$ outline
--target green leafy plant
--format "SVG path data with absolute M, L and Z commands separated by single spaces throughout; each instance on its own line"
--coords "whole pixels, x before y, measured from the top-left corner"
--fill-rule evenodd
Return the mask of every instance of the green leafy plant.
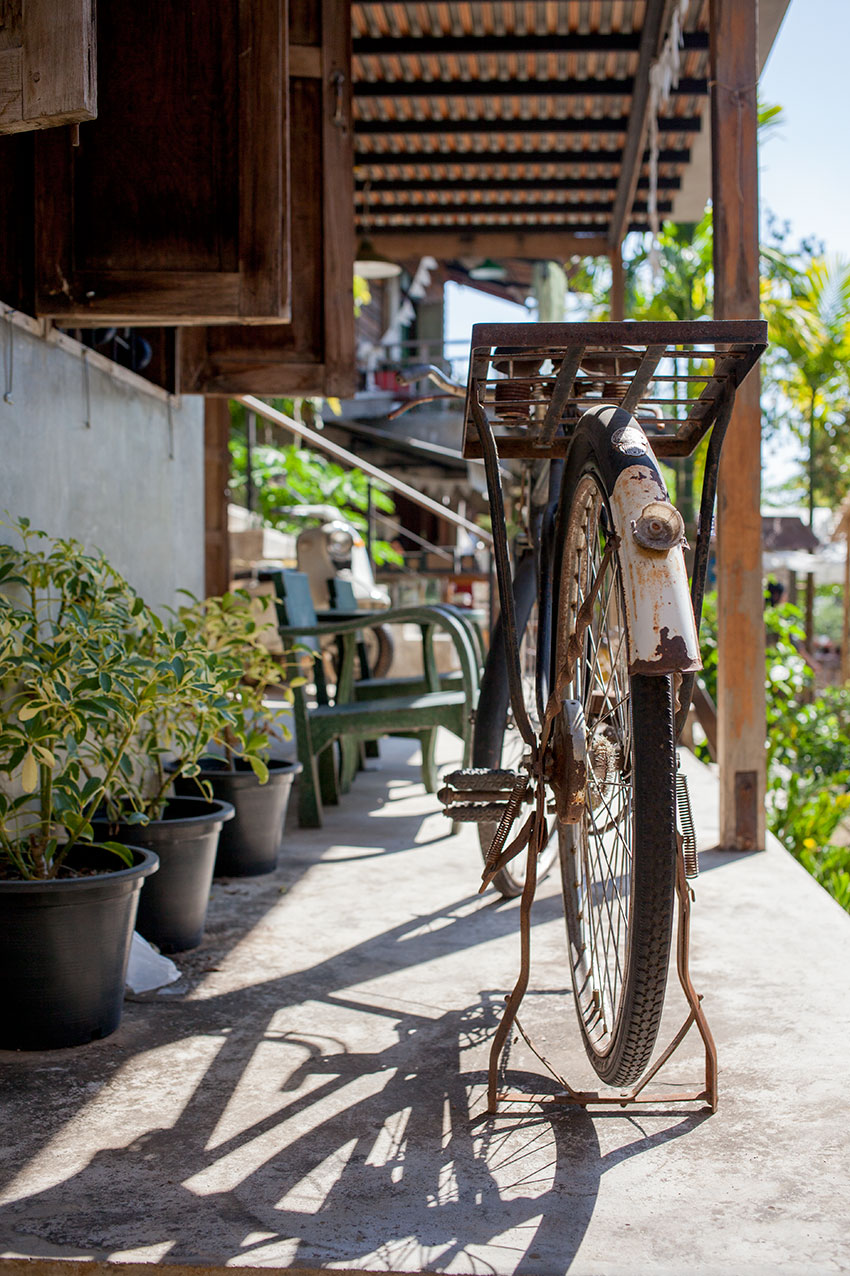
M 0 688 L 3 709 L 0 732 L 0 870 L 8 877 L 43 879 L 71 872 L 67 859 L 74 849 L 93 840 L 91 819 L 116 784 L 132 770 L 136 737 L 146 718 L 163 699 L 166 657 L 175 662 L 177 644 L 169 640 L 153 655 L 133 641 L 134 632 L 157 623 L 139 596 L 100 554 L 90 554 L 75 540 L 52 540 L 22 519 L 5 526 L 12 543 L 0 545 Z M 116 844 L 100 842 L 130 864 L 132 854 Z
M 201 776 L 203 756 L 220 747 L 232 768 L 235 758 L 246 760 L 262 783 L 268 779 L 268 755 L 272 737 L 287 735 L 276 714 L 265 706 L 272 689 L 279 704 L 291 703 L 294 680 L 287 680 L 286 670 L 265 645 L 254 602 L 247 593 L 240 592 L 202 600 L 192 599 L 165 623 L 152 612 L 145 612 L 131 639 L 134 649 L 158 672 L 158 694 L 147 704 L 126 750 L 124 764 L 112 775 L 103 800 L 108 818 L 130 824 L 163 818 L 173 781 L 182 776 L 193 778 Z M 116 731 L 120 725 L 114 718 L 109 725 Z
M 377 512 L 392 515 L 395 509 L 392 498 L 379 482 L 372 481 L 357 468 L 345 468 L 299 444 L 279 442 L 277 427 L 265 423 L 256 442 L 248 447 L 248 420 L 244 404 L 231 402 L 231 495 L 237 503 L 247 503 L 249 459 L 254 508 L 265 525 L 296 534 L 305 526 L 304 516 L 294 517 L 284 510 L 289 505 L 332 505 L 365 537 L 367 533 L 369 502 Z M 270 401 L 279 410 L 318 429 L 323 425 L 318 411 L 322 400 L 282 400 Z M 372 554 L 376 563 L 402 563 L 403 559 L 387 541 L 372 540 Z
M 268 635 L 276 632 L 262 616 L 266 598 L 253 598 L 246 591 L 236 591 L 201 601 L 194 600 L 191 606 L 181 609 L 180 620 L 192 639 L 204 645 L 218 665 L 236 674 L 229 686 L 227 709 L 216 732 L 210 734 L 210 740 L 220 745 L 231 770 L 237 758 L 246 761 L 262 784 L 268 779 L 268 756 L 273 739 L 290 738 L 290 732 L 279 716 L 280 707 L 293 702 L 293 688 L 306 681 L 299 673 L 291 674 L 280 656 L 269 647 Z M 191 764 L 182 766 L 182 774 L 198 775 L 197 757 Z M 270 708 L 270 696 L 274 697 L 274 707 Z
M 166 622 L 146 607 L 133 618 L 134 623 L 125 638 L 129 649 L 152 675 L 150 694 L 146 694 L 132 735 L 126 745 L 121 765 L 110 775 L 103 794 L 103 811 L 113 823 L 142 824 L 163 818 L 175 775 L 196 769 L 199 756 L 227 730 L 232 716 L 232 696 L 242 674 L 241 665 L 234 659 L 221 658 L 177 615 Z M 101 726 L 98 733 L 106 748 L 113 748 L 121 729 L 121 721 L 113 714 Z
M 814 677 L 797 647 L 804 637 L 802 613 L 797 607 L 786 605 L 765 608 L 766 643 L 767 763 L 768 774 L 767 809 L 769 827 L 788 849 L 846 910 L 850 911 L 850 847 L 842 845 L 844 823 L 850 820 L 850 687 L 830 687 L 814 695 Z M 711 593 L 705 599 L 701 643 L 704 666 L 703 678 L 711 696 L 716 697 L 717 653 L 717 598 Z

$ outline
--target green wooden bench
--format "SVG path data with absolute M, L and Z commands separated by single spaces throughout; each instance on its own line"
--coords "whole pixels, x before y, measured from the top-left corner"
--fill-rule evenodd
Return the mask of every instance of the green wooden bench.
M 395 688 L 392 694 L 359 699 L 355 696 L 355 659 L 358 633 L 364 626 L 363 613 L 345 620 L 334 617 L 318 622 L 305 574 L 283 570 L 267 574 L 274 582 L 281 638 L 290 663 L 307 658 L 315 691 L 315 703 L 310 703 L 306 686 L 295 688 L 293 709 L 298 755 L 304 769 L 299 784 L 299 821 L 302 826 L 321 827 L 323 803 L 333 803 L 350 787 L 360 760 L 360 742 L 393 732 L 414 735 L 421 741 L 423 782 L 430 793 L 437 790 L 437 774 L 434 754 L 437 728 L 443 725 L 463 742 L 463 766 L 468 766 L 471 753 L 472 714 L 477 702 L 479 665 L 466 625 L 441 607 L 409 607 L 380 612 L 382 622 L 417 624 L 423 640 L 424 683 L 411 692 Z M 436 628 L 449 632 L 459 657 L 462 686 L 443 689 L 434 656 L 433 637 Z M 319 640 L 331 634 L 340 644 L 340 665 L 335 695 L 332 701 L 322 667 Z M 338 744 L 340 757 L 338 774 L 332 747 Z
M 360 675 L 355 684 L 355 697 L 362 700 L 404 694 L 414 694 L 426 691 L 428 687 L 425 675 L 397 675 L 374 678 L 369 670 L 365 649 L 358 636 L 358 654 L 360 666 Z M 364 629 L 379 623 L 385 625 L 389 613 L 384 610 L 361 611 L 358 607 L 351 582 L 343 579 L 328 582 L 334 614 L 344 619 L 362 617 Z M 478 665 L 480 679 L 486 654 L 477 613 L 474 621 L 465 610 L 450 604 L 426 604 L 429 613 L 444 613 L 456 619 L 464 626 Z M 456 690 L 463 688 L 463 674 L 460 669 L 439 674 L 441 690 Z M 322 622 L 334 619 L 330 611 L 320 614 L 319 618 Z

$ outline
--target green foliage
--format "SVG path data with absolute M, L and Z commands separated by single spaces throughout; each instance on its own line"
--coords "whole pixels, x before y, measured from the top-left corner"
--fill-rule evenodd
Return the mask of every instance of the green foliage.
M 278 445 L 269 432 L 265 440 L 251 449 L 251 474 L 254 493 L 254 507 L 265 525 L 296 534 L 306 525 L 304 517 L 293 517 L 285 512 L 285 507 L 300 504 L 334 506 L 364 537 L 367 531 L 370 480 L 361 470 L 344 468 L 298 444 Z M 243 405 L 231 402 L 231 492 L 234 500 L 246 504 L 248 454 L 245 412 Z M 312 425 L 322 425 L 316 414 L 318 400 L 273 400 L 272 405 L 288 415 L 309 416 Z M 372 505 L 378 511 L 392 516 L 395 509 L 393 500 L 382 485 L 371 480 Z M 372 551 L 376 563 L 403 561 L 390 544 L 373 540 Z
M 850 687 L 831 687 L 813 696 L 813 676 L 796 646 L 804 636 L 801 612 L 794 606 L 765 607 L 768 800 L 768 824 L 785 846 L 849 912 L 850 908 L 850 849 L 834 840 L 850 817 Z M 711 593 L 706 597 L 700 638 L 704 665 L 703 680 L 712 698 L 716 699 L 717 652 L 717 596 Z
M 127 748 L 128 760 L 113 777 L 105 797 L 109 817 L 129 822 L 161 818 L 173 780 L 178 776 L 199 777 L 201 756 L 219 745 L 232 768 L 235 758 L 245 759 L 263 784 L 267 781 L 270 738 L 286 734 L 263 704 L 272 688 L 281 704 L 291 703 L 291 688 L 299 679 L 287 680 L 286 670 L 263 642 L 264 628 L 250 596 L 242 591 L 200 601 L 194 598 L 165 624 L 150 613 L 146 624 L 137 627 L 131 642 L 154 665 L 159 675 L 158 689 Z
M 765 605 L 766 647 L 766 699 L 768 730 L 772 733 L 774 726 L 781 733 L 787 731 L 787 721 L 793 707 L 803 703 L 812 684 L 812 674 L 796 646 L 804 638 L 803 617 L 800 609 L 788 603 L 775 607 Z M 717 594 L 709 591 L 704 601 L 700 638 L 703 671 L 700 677 L 713 701 L 717 700 Z
M 777 247 L 768 253 L 774 269 L 769 277 L 763 278 L 761 305 L 769 324 L 771 351 L 765 366 L 768 384 L 769 419 L 774 427 L 780 417 L 807 450 L 807 473 L 797 484 L 814 501 L 836 506 L 846 493 L 850 477 L 850 453 L 847 448 L 846 429 L 850 400 L 850 263 L 840 259 L 827 259 L 804 246 L 795 254 L 785 254 Z
M 840 645 L 843 637 L 843 587 L 837 584 L 816 587 L 814 601 L 814 632 L 818 635 L 823 635 L 836 645 Z
M 74 845 L 92 840 L 91 819 L 119 776 L 132 766 L 132 743 L 144 719 L 163 695 L 163 664 L 177 653 L 167 641 L 154 653 L 143 652 L 130 637 L 138 629 L 159 624 L 132 588 L 99 554 L 88 554 L 76 540 L 51 540 L 24 519 L 5 525 L 16 544 L 0 545 L 0 694 L 4 708 L 0 728 L 0 775 L 5 777 L 0 794 L 0 872 L 29 879 L 56 877 Z
M 65 861 L 73 847 L 93 841 L 92 819 L 101 807 L 112 819 L 141 824 L 161 815 L 175 772 L 197 776 L 201 754 L 218 743 L 230 757 L 246 758 L 262 782 L 267 778 L 269 741 L 276 729 L 262 702 L 272 688 L 284 703 L 292 697 L 285 670 L 263 643 L 263 630 L 247 594 L 193 602 L 166 622 L 154 613 L 100 554 L 89 554 L 74 540 L 52 540 L 22 519 L 6 526 L 16 544 L 0 545 L 0 777 L 0 874 L 28 879 L 50 878 L 69 870 Z M 100 842 L 129 863 L 132 859 L 125 847 Z
M 371 303 L 372 297 L 367 280 L 364 278 L 355 274 L 353 282 L 354 310 L 355 317 L 359 317 L 363 309 Z
M 816 842 L 814 846 L 806 845 L 796 856 L 803 865 L 846 911 L 850 913 L 850 848 L 842 846 L 828 846 L 819 847 Z
M 278 707 L 293 703 L 293 688 L 306 681 L 299 673 L 290 674 L 283 661 L 270 647 L 269 638 L 278 634 L 264 614 L 268 598 L 252 598 L 246 591 L 237 591 L 201 601 L 193 600 L 192 605 L 181 610 L 179 620 L 190 635 L 205 646 L 219 666 L 224 665 L 239 673 L 230 688 L 226 714 L 222 717 L 220 729 L 209 737 L 222 746 L 231 769 L 236 758 L 247 760 L 262 784 L 268 779 L 268 756 L 272 740 L 289 737 L 289 732 L 267 706 L 268 697 L 273 694 Z M 182 775 L 196 775 L 200 772 L 195 762 L 184 759 Z

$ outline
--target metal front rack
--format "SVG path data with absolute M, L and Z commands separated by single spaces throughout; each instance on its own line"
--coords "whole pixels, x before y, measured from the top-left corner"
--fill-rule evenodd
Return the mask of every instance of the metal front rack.
M 766 323 L 757 321 L 502 324 L 473 326 L 462 455 L 473 460 L 483 455 L 473 415 L 473 400 L 483 408 L 492 429 L 500 458 L 544 458 L 565 456 L 572 430 L 586 410 L 599 403 L 621 406 L 637 417 L 658 457 L 680 457 L 692 453 L 766 347 Z

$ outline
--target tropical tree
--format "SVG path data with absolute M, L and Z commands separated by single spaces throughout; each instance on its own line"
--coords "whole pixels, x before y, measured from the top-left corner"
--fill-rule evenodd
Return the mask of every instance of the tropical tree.
M 850 263 L 843 259 L 813 256 L 800 268 L 788 271 L 786 259 L 762 285 L 762 311 L 768 320 L 774 350 L 772 375 L 788 413 L 789 423 L 808 451 L 806 479 L 810 526 L 818 498 L 834 506 L 846 492 L 850 473 L 850 453 L 844 431 L 850 406 Z

